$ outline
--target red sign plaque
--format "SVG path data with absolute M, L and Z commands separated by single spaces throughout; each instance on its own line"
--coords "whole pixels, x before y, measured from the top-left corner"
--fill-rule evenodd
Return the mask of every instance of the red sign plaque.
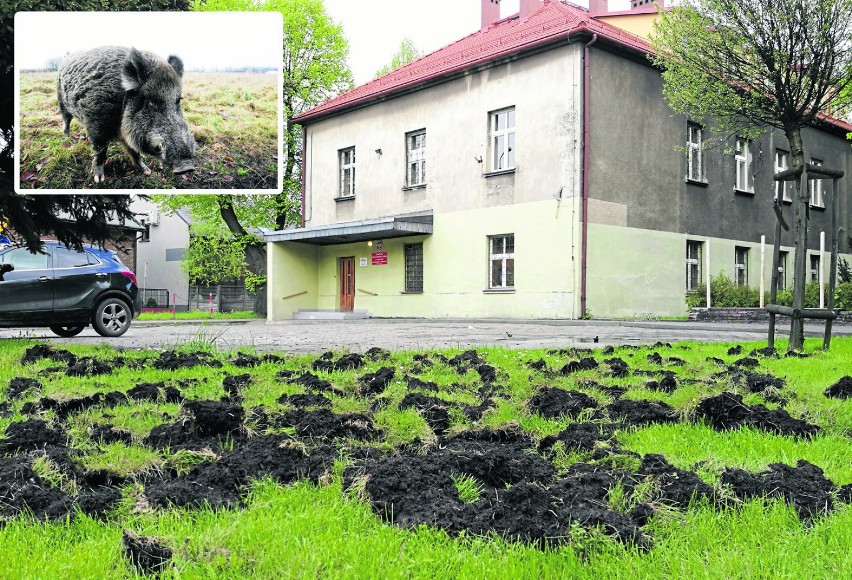
M 387 252 L 375 252 L 371 254 L 371 261 L 372 265 L 387 265 L 388 261 L 388 256 Z

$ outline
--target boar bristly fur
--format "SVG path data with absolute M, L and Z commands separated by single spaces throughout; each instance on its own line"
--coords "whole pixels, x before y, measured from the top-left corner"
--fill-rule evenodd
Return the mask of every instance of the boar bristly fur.
M 192 161 L 196 144 L 184 119 L 180 103 L 182 96 L 183 63 L 177 56 L 169 56 L 167 61 L 150 52 L 124 47 L 100 47 L 68 56 L 61 63 L 57 85 L 57 94 L 65 135 L 69 136 L 71 117 L 77 118 L 86 130 L 93 149 L 93 167 L 95 183 L 105 181 L 104 166 L 108 142 L 119 140 L 136 168 L 149 175 L 151 170 L 141 161 L 141 153 L 158 157 L 176 173 L 183 173 L 194 169 Z

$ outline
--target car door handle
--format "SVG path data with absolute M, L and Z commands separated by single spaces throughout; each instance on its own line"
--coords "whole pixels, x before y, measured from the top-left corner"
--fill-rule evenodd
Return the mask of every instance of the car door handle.
M 38 281 L 43 283 L 51 280 L 51 278 L 46 276 L 42 276 L 38 278 Z

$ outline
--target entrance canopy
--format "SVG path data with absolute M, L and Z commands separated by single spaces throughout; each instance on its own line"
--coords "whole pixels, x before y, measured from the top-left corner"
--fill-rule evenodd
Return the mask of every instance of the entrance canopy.
M 411 236 L 432 234 L 433 228 L 433 211 L 429 211 L 360 221 L 338 223 L 304 228 L 282 230 L 265 233 L 265 242 L 299 242 L 324 246 Z

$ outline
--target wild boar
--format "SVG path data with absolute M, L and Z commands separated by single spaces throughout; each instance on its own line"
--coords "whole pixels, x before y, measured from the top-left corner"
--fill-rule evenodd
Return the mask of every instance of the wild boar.
M 182 96 L 183 61 L 176 56 L 169 56 L 167 61 L 150 52 L 125 47 L 107 46 L 80 52 L 67 56 L 60 65 L 57 86 L 59 108 L 64 124 L 64 134 L 69 137 L 71 118 L 76 117 L 87 132 L 93 151 L 93 170 L 95 183 L 105 182 L 104 167 L 108 143 L 118 138 L 136 168 L 148 175 L 151 171 L 141 160 L 140 153 L 158 157 L 177 174 L 194 171 L 193 158 L 195 147 L 195 141 L 184 119 L 180 103 Z

